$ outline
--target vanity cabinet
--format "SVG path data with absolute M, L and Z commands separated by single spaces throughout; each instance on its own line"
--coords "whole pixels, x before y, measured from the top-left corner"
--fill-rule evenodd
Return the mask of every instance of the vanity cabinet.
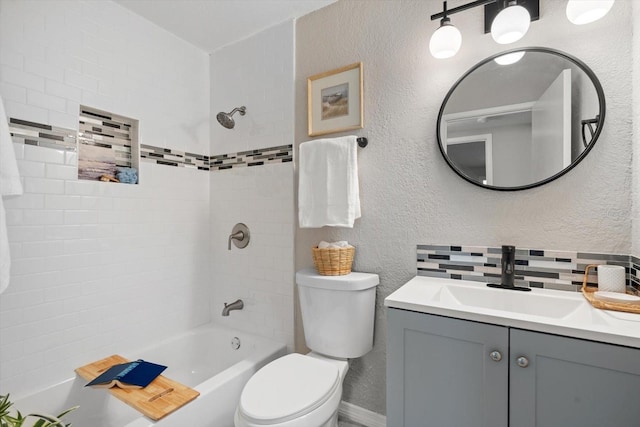
M 446 317 L 388 308 L 387 390 L 387 426 L 392 427 L 576 427 L 595 426 L 640 427 L 640 350 L 626 347 Z

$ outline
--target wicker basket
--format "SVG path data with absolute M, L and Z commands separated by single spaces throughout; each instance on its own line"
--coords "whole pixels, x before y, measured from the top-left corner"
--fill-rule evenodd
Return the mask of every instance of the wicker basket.
M 594 264 L 586 266 L 582 288 L 582 292 L 584 296 L 593 307 L 600 309 L 627 312 L 640 314 L 640 306 L 636 304 L 631 304 L 620 302 L 614 302 L 598 300 L 594 296 L 595 291 L 597 291 L 597 287 L 591 287 L 587 285 L 589 270 L 598 266 Z
M 350 273 L 355 252 L 355 247 L 339 248 L 329 248 L 319 249 L 317 246 L 312 248 L 313 261 L 317 270 L 320 275 L 331 276 L 346 275 Z

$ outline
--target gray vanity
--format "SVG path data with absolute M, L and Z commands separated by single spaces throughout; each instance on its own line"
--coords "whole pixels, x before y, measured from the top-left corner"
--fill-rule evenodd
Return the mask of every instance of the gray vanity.
M 526 293 L 488 288 L 482 283 L 417 276 L 384 300 L 388 310 L 387 386 L 387 421 L 389 427 L 584 427 L 589 426 L 640 427 L 640 315 L 597 310 L 592 307 L 581 294 L 541 289 Z

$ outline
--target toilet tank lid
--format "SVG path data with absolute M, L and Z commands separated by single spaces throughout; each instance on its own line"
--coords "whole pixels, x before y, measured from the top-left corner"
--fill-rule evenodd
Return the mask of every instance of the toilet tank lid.
M 296 283 L 300 286 L 334 290 L 351 291 L 363 290 L 375 287 L 379 284 L 379 277 L 377 274 L 356 272 L 351 272 L 350 274 L 337 276 L 325 276 L 321 275 L 314 269 L 305 269 L 296 272 Z

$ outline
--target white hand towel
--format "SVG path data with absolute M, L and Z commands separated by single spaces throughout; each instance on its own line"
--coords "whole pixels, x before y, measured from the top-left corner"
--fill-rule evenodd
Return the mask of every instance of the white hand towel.
M 11 136 L 9 130 L 7 119 L 2 99 L 0 97 L 0 294 L 6 289 L 9 283 L 11 261 L 10 260 L 9 245 L 6 224 L 6 215 L 2 198 L 6 196 L 23 194 L 23 190 L 17 165 Z
M 299 180 L 298 196 L 299 218 L 299 224 L 301 228 L 319 228 L 325 226 L 347 227 L 352 228 L 355 220 L 361 217 L 357 163 L 357 146 L 356 135 L 336 138 L 321 139 L 305 142 L 300 145 Z

